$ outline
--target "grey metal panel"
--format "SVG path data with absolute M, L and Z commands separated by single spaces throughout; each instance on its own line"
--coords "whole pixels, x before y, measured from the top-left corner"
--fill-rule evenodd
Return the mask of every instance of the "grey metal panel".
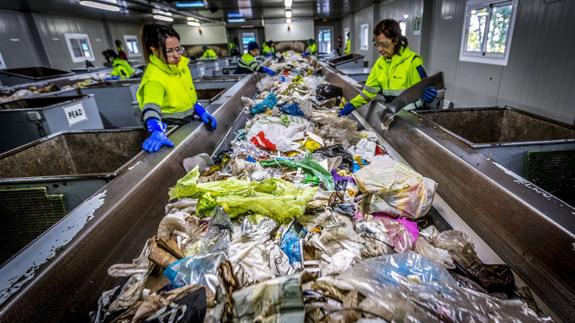
M 31 34 L 24 14 L 19 12 L 0 10 L 0 41 L 0 51 L 8 68 L 28 67 L 41 65 L 40 60 L 38 56 L 36 47 L 31 37 Z
M 566 39 L 573 39 L 573 19 L 575 19 L 575 1 L 559 1 L 547 3 L 543 1 L 520 1 L 517 16 L 508 66 L 503 71 L 500 92 L 500 103 L 522 108 L 522 109 L 567 123 L 575 124 L 575 62 L 572 58 L 572 54 L 575 49 L 575 42 Z
M 459 54 L 465 9 L 465 1 L 451 0 L 435 1 L 429 68 L 431 73 L 440 71 L 444 73 L 447 89 L 446 98 L 461 106 L 472 106 L 485 104 L 496 105 L 507 105 L 518 108 L 569 124 L 575 124 L 575 92 L 572 87 L 575 82 L 575 61 L 569 57 L 575 48 L 575 43 L 565 40 L 565 34 L 572 30 L 572 21 L 575 16 L 575 1 L 519 1 L 508 65 L 500 67 L 493 65 L 463 62 L 459 61 Z
M 374 58 L 374 54 L 372 48 L 372 46 L 368 46 L 368 50 L 361 50 L 360 37 L 361 29 L 361 25 L 368 23 L 369 35 L 368 43 L 371 43 L 371 36 L 374 25 L 374 6 L 372 5 L 359 11 L 354 14 L 354 26 L 351 32 L 352 42 L 352 52 L 364 55 L 367 61 L 369 66 L 373 66 L 373 64 L 378 57 Z
M 423 17 L 423 0 L 398 0 L 396 1 L 389 1 L 383 2 L 380 6 L 380 20 L 391 18 L 400 21 L 406 21 L 406 36 L 409 42 L 409 47 L 418 53 L 420 50 L 421 35 L 414 35 L 413 33 L 415 17 Z M 408 18 L 404 18 L 407 14 Z
M 34 19 L 49 58 L 50 58 L 52 67 L 67 70 L 84 66 L 84 62 L 78 63 L 73 63 L 69 53 L 65 38 L 65 33 L 84 33 L 88 35 L 96 59 L 93 63 L 97 66 L 102 66 L 104 62 L 102 52 L 109 48 L 104 25 L 101 21 L 81 18 L 55 16 L 38 14 L 34 14 Z

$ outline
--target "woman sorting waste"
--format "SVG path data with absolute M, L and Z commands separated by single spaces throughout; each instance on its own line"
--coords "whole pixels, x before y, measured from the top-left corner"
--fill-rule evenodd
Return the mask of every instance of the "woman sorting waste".
M 236 74 L 248 74 L 256 72 L 266 73 L 271 76 L 273 76 L 277 73 L 265 66 L 263 66 L 254 58 L 259 55 L 260 51 L 258 44 L 253 41 L 248 43 L 248 52 L 243 55 L 238 63 L 238 66 L 236 70 Z
M 116 52 L 112 49 L 108 49 L 102 53 L 107 63 L 111 64 L 113 68 L 112 72 L 110 73 L 113 77 L 118 78 L 121 80 L 124 80 L 132 77 L 135 73 L 134 69 L 131 66 L 126 60 L 120 58 Z
M 402 92 L 427 77 L 422 58 L 408 47 L 408 41 L 406 37 L 401 34 L 401 30 L 398 22 L 392 19 L 386 19 L 379 22 L 375 27 L 373 31 L 374 35 L 373 45 L 382 56 L 376 61 L 369 75 L 362 92 L 345 105 L 339 113 L 339 116 L 346 116 L 356 109 L 367 103 L 373 99 L 381 92 L 385 98 L 385 102 L 390 102 Z M 422 100 L 425 103 L 430 103 L 437 97 L 437 90 L 433 87 L 427 87 L 423 93 Z
M 173 144 L 166 135 L 166 123 L 180 125 L 193 121 L 194 114 L 212 129 L 216 129 L 217 123 L 215 118 L 207 112 L 198 101 L 190 70 L 188 66 L 189 59 L 183 56 L 184 49 L 180 44 L 180 38 L 177 32 L 169 26 L 154 24 L 147 24 L 142 28 L 142 43 L 144 47 L 144 56 L 148 63 L 137 93 L 137 98 L 142 114 L 142 118 L 149 135 L 141 147 L 148 152 L 156 152 L 163 146 L 173 147 Z

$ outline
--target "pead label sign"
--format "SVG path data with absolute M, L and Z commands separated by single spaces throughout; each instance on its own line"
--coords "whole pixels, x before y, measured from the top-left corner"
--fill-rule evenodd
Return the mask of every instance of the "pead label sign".
M 77 104 L 63 108 L 65 114 L 68 122 L 70 126 L 82 121 L 87 120 L 87 118 L 86 113 L 81 103 Z

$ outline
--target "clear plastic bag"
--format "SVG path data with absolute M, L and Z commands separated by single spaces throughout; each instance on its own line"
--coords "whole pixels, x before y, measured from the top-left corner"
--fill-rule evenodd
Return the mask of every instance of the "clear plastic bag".
M 315 285 L 318 290 L 327 291 L 329 287 L 338 290 L 343 294 L 350 291 L 357 291 L 364 297 L 357 304 L 358 309 L 373 316 L 382 318 L 388 321 L 425 322 L 432 321 L 467 322 L 507 321 L 514 322 L 527 322 L 540 320 L 533 311 L 524 304 L 517 301 L 503 301 L 490 296 L 459 287 L 456 282 L 442 266 L 416 253 L 409 252 L 372 258 L 364 261 L 336 277 L 323 277 L 317 280 Z

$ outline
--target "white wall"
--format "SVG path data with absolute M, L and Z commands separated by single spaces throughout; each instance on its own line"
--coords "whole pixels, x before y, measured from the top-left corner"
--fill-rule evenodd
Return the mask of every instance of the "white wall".
M 203 25 L 200 27 L 195 27 L 189 26 L 185 24 L 180 24 L 176 25 L 173 25 L 174 29 L 180 34 L 180 40 L 183 45 L 203 45 L 226 44 L 228 41 L 225 26 L 221 25 Z
M 306 40 L 310 38 L 315 39 L 314 32 L 314 22 L 312 19 L 302 20 L 293 20 L 289 31 L 284 19 L 280 20 L 266 20 L 264 28 L 265 40 L 273 40 L 274 42 L 281 41 L 289 41 Z

